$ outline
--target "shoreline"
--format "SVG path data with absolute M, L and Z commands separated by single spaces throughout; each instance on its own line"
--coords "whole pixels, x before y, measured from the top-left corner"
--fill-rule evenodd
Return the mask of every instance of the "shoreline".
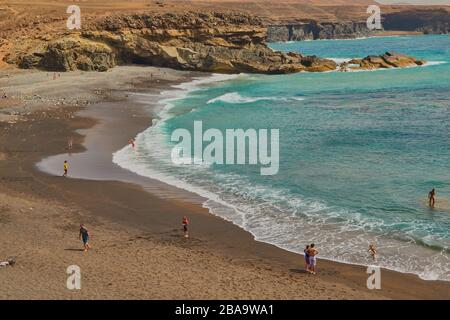
M 125 182 L 133 182 L 138 184 L 147 189 L 149 188 L 148 183 L 145 182 L 145 179 L 149 179 L 154 183 L 167 185 L 179 190 L 179 194 L 196 195 L 187 198 L 193 198 L 195 204 L 199 205 L 207 209 L 209 213 L 237 226 L 250 234 L 253 238 L 256 241 L 272 245 L 280 249 L 302 256 L 302 253 L 288 248 L 284 248 L 276 243 L 259 240 L 257 235 L 250 230 L 240 225 L 232 219 L 227 218 L 214 211 L 214 207 L 218 205 L 219 209 L 232 209 L 232 205 L 218 200 L 211 192 L 187 183 L 175 181 L 176 178 L 169 176 L 158 177 L 158 173 L 154 176 L 145 175 L 124 167 L 119 164 L 119 161 L 114 161 L 115 155 L 129 147 L 125 146 L 113 153 L 113 162 L 135 178 L 121 180 Z M 201 90 L 199 85 L 204 84 L 209 84 L 222 81 L 227 81 L 238 77 L 239 75 L 229 77 L 228 80 L 226 76 L 218 74 L 213 74 L 201 79 L 191 80 L 185 83 L 173 86 L 172 90 L 165 91 L 160 94 L 168 94 L 168 97 L 162 97 L 155 103 L 162 106 L 161 110 L 155 114 L 164 113 L 172 108 L 171 101 L 182 99 L 192 91 Z M 360 262 L 352 262 L 334 259 L 330 257 L 322 258 L 320 256 L 321 260 L 325 260 L 333 263 L 337 263 L 367 268 L 374 265 Z M 380 269 L 418 277 L 422 281 L 436 281 L 436 279 L 428 279 L 421 277 L 419 273 L 404 271 L 384 266 Z M 181 96 L 172 95 L 171 92 L 175 92 L 179 87 L 186 91 L 180 92 Z M 143 131 L 138 133 L 136 138 L 144 134 L 149 128 L 147 128 Z M 153 190 L 149 192 L 157 193 L 159 191 Z M 438 281 L 449 282 L 445 280 L 437 279 Z M 212 201 L 214 205 L 207 204 Z M 422 67 L 429 66 L 428 63 Z M 165 120 L 162 115 L 161 120 Z M 153 126 L 156 124 L 153 122 Z
M 313 284 L 323 286 L 332 299 L 352 298 L 359 299 L 397 298 L 410 299 L 424 298 L 429 299 L 444 299 L 449 298 L 448 283 L 440 281 L 424 281 L 415 276 L 383 270 L 383 282 L 389 285 L 378 292 L 371 292 L 364 287 L 367 276 L 364 267 L 345 264 L 319 259 L 319 275 L 313 278 L 301 272 L 303 257 L 268 244 L 256 241 L 250 233 L 231 223 L 211 214 L 196 201 L 200 199 L 185 194 L 189 192 L 171 187 L 165 187 L 152 181 L 148 186 L 154 188 L 146 190 L 133 184 L 120 182 L 72 179 L 65 180 L 37 172 L 31 159 L 25 159 L 26 172 L 37 179 L 42 184 L 56 186 L 63 196 L 68 192 L 71 200 L 91 213 L 95 213 L 95 217 L 113 221 L 121 226 L 140 229 L 156 238 L 161 237 L 174 241 L 180 233 L 176 228 L 182 215 L 188 212 L 192 222 L 192 245 L 201 247 L 203 251 L 216 253 L 232 262 L 262 273 L 266 269 L 282 277 L 287 276 L 290 282 L 294 282 L 294 289 L 299 291 L 298 281 L 310 281 L 314 279 Z M 90 149 L 85 144 L 95 131 L 104 133 L 105 128 L 101 129 L 102 120 L 85 119 L 91 110 L 105 113 L 98 104 L 84 109 L 81 116 L 75 115 L 63 124 L 68 132 L 82 128 L 88 132 L 84 139 L 82 148 L 79 143 L 83 140 L 77 139 L 73 156 L 88 154 Z M 139 106 L 131 107 L 123 114 L 122 102 L 118 102 L 115 115 L 122 125 L 121 130 L 125 143 L 133 132 L 138 133 L 140 128 L 144 128 L 151 123 L 151 117 L 142 113 L 135 117 L 130 117 L 128 111 L 139 112 Z M 112 207 L 114 203 L 121 209 L 108 211 L 98 210 L 102 203 Z M 323 292 L 306 293 L 315 298 L 326 298 Z M 58 138 L 57 144 L 64 144 L 66 134 Z M 89 201 L 97 195 L 102 199 L 100 203 Z M 145 208 L 157 208 L 156 212 L 148 212 Z M 111 121 L 110 126 L 114 129 L 117 122 Z M 186 246 L 186 243 L 177 243 L 176 246 Z M 48 151 L 39 154 L 48 156 Z M 132 212 L 134 216 L 128 216 L 127 212 Z M 266 298 L 275 297 L 273 293 Z M 112 105 L 109 101 L 105 106 Z M 37 154 L 30 158 L 41 156 Z M 100 185 L 102 190 L 96 190 Z M 132 125 L 125 124 L 131 121 Z
M 377 34 L 367 36 L 351 38 L 344 38 L 322 39 L 309 39 L 305 40 L 287 41 L 277 41 L 271 43 L 280 44 L 289 43 L 304 42 L 327 41 L 349 41 L 362 40 L 382 38 L 387 38 L 410 37 L 433 36 L 447 36 L 450 34 L 428 34 L 411 32 L 411 33 L 407 32 L 403 33 L 391 33 L 387 32 L 389 33 Z M 326 60 L 330 58 L 324 57 Z

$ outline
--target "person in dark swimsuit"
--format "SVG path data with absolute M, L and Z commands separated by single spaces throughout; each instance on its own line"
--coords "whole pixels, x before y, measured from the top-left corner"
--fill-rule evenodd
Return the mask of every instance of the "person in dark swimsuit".
M 436 193 L 434 188 L 429 192 L 428 196 L 429 202 L 429 206 L 432 208 L 434 208 L 435 204 L 435 195 Z

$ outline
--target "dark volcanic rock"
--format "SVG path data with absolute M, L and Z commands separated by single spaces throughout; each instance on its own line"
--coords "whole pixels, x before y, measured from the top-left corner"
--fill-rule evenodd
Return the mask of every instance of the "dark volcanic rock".
M 345 39 L 368 36 L 372 34 L 371 30 L 368 29 L 366 22 L 329 22 L 319 23 L 315 21 L 307 21 L 309 22 L 295 23 L 291 24 L 273 25 L 268 26 L 267 35 L 267 42 L 274 42 L 299 41 L 307 40 L 328 39 Z
M 410 10 L 392 13 L 383 15 L 383 25 L 386 30 L 413 31 L 417 31 L 426 33 L 443 34 L 450 33 L 450 12 L 444 9 L 416 9 L 414 10 Z

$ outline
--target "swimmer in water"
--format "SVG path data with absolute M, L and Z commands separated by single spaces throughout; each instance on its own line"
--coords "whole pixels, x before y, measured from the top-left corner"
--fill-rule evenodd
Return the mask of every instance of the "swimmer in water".
M 434 208 L 435 204 L 435 197 L 436 193 L 434 188 L 429 192 L 428 196 L 429 202 L 429 206 L 432 208 Z

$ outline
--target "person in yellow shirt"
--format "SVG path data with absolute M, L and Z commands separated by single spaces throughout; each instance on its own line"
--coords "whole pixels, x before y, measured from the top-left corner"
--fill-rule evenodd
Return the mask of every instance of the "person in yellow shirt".
M 63 176 L 66 177 L 68 173 L 69 167 L 69 165 L 67 161 L 64 161 L 64 172 Z

